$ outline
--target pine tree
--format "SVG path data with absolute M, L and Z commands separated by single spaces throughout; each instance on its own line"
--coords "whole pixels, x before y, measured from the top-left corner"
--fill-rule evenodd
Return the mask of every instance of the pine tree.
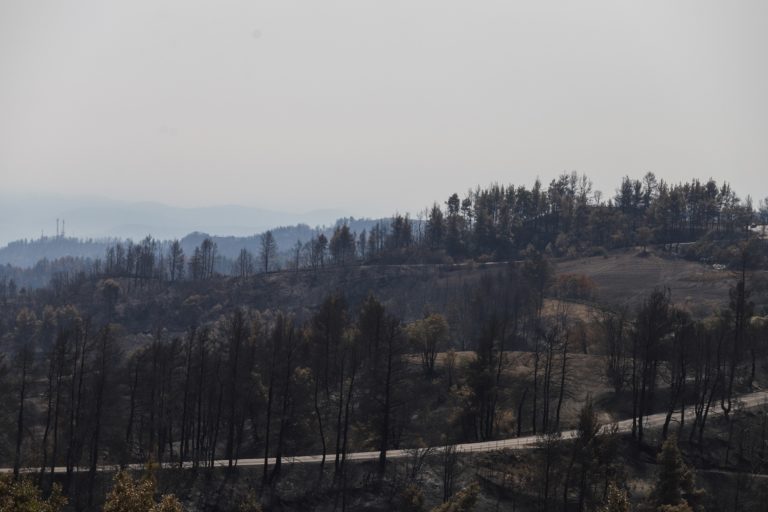
M 601 510 L 601 512 L 629 512 L 631 509 L 628 495 L 626 490 L 622 489 L 612 482 L 608 488 L 607 497 L 605 506 Z
M 417 485 L 410 484 L 400 493 L 399 500 L 399 510 L 403 512 L 424 512 L 424 497 L 422 492 Z
M 432 512 L 469 512 L 474 509 L 480 489 L 479 485 L 475 482 L 454 495 L 451 499 L 432 509 Z
M 665 510 L 670 512 L 674 510 L 691 510 L 687 503 L 695 503 L 703 492 L 695 488 L 694 475 L 685 463 L 682 455 L 677 444 L 677 439 L 675 435 L 671 435 L 663 444 L 657 460 L 659 466 L 656 484 L 650 497 L 659 510 Z M 668 506 L 678 507 L 672 509 Z
M 261 246 L 260 255 L 261 267 L 264 273 L 269 272 L 274 266 L 274 261 L 277 255 L 277 244 L 271 231 L 266 231 L 261 237 Z

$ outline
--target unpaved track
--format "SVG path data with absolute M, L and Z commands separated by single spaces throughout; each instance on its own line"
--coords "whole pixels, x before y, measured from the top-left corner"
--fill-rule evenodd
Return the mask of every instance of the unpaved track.
M 483 442 L 456 444 L 456 453 L 473 453 L 536 448 L 543 439 L 539 436 L 531 436 Z M 760 391 L 738 396 L 734 401 L 734 409 L 756 407 L 768 404 L 768 391 Z M 287 456 L 282 459 L 283 465 L 302 464 L 319 464 L 322 460 L 322 455 L 306 455 L 302 456 Z M 351 452 L 346 455 L 346 461 L 373 461 L 379 459 L 379 451 Z M 667 413 L 657 413 L 644 418 L 644 428 L 662 427 Z M 253 458 L 251 459 L 239 459 L 233 464 L 237 467 L 264 467 L 264 458 Z M 414 453 L 413 448 L 387 451 L 387 459 L 397 459 L 411 457 Z M 615 429 L 620 433 L 631 432 L 632 418 L 616 422 Z M 559 440 L 569 440 L 578 436 L 578 430 L 568 430 L 561 433 Z M 121 468 L 116 465 L 100 465 L 97 470 L 101 472 L 114 472 Z M 226 459 L 214 460 L 213 467 L 228 467 L 230 462 Z M 693 406 L 687 406 L 685 416 L 686 421 L 694 419 Z M 722 409 L 713 406 L 709 412 L 710 417 L 722 415 Z M 146 466 L 142 464 L 131 464 L 124 469 L 143 470 Z M 161 467 L 180 469 L 179 463 L 163 463 Z M 601 435 L 614 431 L 614 424 L 604 426 Z M 66 473 L 66 467 L 56 466 L 54 473 Z M 30 473 L 39 472 L 39 468 L 25 468 L 21 471 Z M 75 472 L 89 472 L 89 467 L 76 467 Z M 192 469 L 192 462 L 185 462 L 180 468 Z M 13 468 L 0 468 L 0 473 L 11 473 Z M 333 462 L 333 455 L 326 456 L 326 462 Z M 275 458 L 268 458 L 268 465 L 274 465 Z M 680 415 L 679 409 L 672 420 L 679 419 Z M 430 448 L 437 451 L 444 447 L 439 446 Z

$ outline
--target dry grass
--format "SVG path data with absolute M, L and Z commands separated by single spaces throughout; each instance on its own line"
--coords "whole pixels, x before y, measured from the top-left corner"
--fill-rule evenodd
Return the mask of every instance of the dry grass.
M 735 274 L 725 271 L 717 271 L 706 265 L 678 259 L 663 258 L 652 253 L 642 258 L 634 252 L 613 253 L 608 257 L 593 257 L 561 262 L 557 267 L 557 273 L 585 274 L 596 283 L 598 301 L 607 305 L 635 307 L 656 288 L 669 289 L 673 302 L 697 316 L 707 316 L 727 303 L 729 287 L 735 283 Z
M 570 321 L 577 320 L 587 322 L 594 318 L 597 311 L 596 306 L 569 301 L 554 299 L 546 299 L 544 303 L 543 314 L 546 317 L 553 317 L 561 313 L 565 314 Z
M 566 386 L 567 391 L 563 405 L 562 417 L 565 424 L 576 424 L 580 408 L 588 397 L 596 399 L 613 393 L 605 381 L 603 356 L 597 355 L 568 352 Z M 510 351 L 505 354 L 505 361 L 503 373 L 505 382 L 509 385 L 515 386 L 532 380 L 534 368 L 534 353 L 525 351 Z M 472 351 L 456 351 L 456 373 L 461 376 L 467 365 L 476 359 L 476 354 Z M 556 393 L 559 388 L 561 358 L 557 355 L 555 363 L 556 375 L 553 375 L 553 392 Z M 438 374 L 443 375 L 445 371 L 446 359 L 446 353 L 442 352 L 437 355 L 436 368 Z M 414 354 L 408 357 L 411 363 L 419 364 L 418 355 Z M 609 416 L 603 416 L 600 421 L 613 421 Z M 507 404 L 508 408 L 513 405 Z

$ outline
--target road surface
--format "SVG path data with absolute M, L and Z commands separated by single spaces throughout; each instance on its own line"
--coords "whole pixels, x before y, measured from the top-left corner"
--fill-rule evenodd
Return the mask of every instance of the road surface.
M 541 436 L 532 435 L 528 436 L 483 442 L 465 443 L 456 445 L 456 453 L 473 453 L 536 448 L 542 440 Z M 760 391 L 738 396 L 734 401 L 734 409 L 756 407 L 768 404 L 768 391 Z M 322 460 L 322 455 L 305 455 L 301 456 L 284 456 L 282 460 L 283 465 L 302 464 L 319 464 Z M 602 427 L 601 435 L 613 432 L 614 428 L 620 433 L 630 432 L 632 427 L 632 418 Z M 379 451 L 346 453 L 346 461 L 373 461 L 379 459 Z M 667 413 L 658 413 L 644 417 L 644 428 L 662 427 Z M 238 459 L 235 463 L 236 467 L 264 467 L 264 458 L 251 458 L 249 459 Z M 413 456 L 415 449 L 399 449 L 387 451 L 387 459 L 399 459 Z M 561 433 L 560 440 L 568 440 L 577 437 L 578 430 L 568 430 Z M 100 465 L 97 471 L 106 472 L 116 472 L 120 467 L 116 465 Z M 693 420 L 695 414 L 692 406 L 686 408 L 685 421 Z M 227 459 L 214 460 L 213 467 L 228 467 L 229 463 Z M 709 416 L 720 416 L 723 410 L 713 405 L 709 412 Z M 142 470 L 146 467 L 144 463 L 127 465 L 126 469 Z M 179 469 L 179 463 L 163 463 L 161 467 Z M 54 473 L 66 473 L 66 467 L 58 466 L 54 468 Z M 89 472 L 89 467 L 84 466 L 75 468 L 75 472 Z M 22 468 L 23 472 L 39 472 L 39 468 Z M 187 469 L 192 468 L 192 462 L 185 462 L 181 467 Z M 12 472 L 12 468 L 0 468 L 0 473 Z M 326 462 L 333 462 L 333 453 L 326 456 Z M 268 458 L 268 465 L 274 465 L 275 458 Z M 673 421 L 680 418 L 679 409 L 673 417 Z M 437 451 L 444 447 L 438 446 L 430 448 Z

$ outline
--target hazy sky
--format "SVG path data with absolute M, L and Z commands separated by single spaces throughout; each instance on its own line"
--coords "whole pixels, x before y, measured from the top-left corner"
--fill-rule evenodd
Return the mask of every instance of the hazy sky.
M 622 174 L 638 176 L 650 170 L 675 182 L 695 176 L 728 179 L 742 195 L 768 196 L 768 1 L 490 1 L 406 0 L 152 1 L 0 0 L 0 190 L 6 194 L 50 193 L 99 195 L 117 199 L 154 200 L 175 205 L 245 204 L 285 210 L 343 208 L 355 215 L 380 215 L 417 208 L 480 183 L 531 183 L 538 175 L 547 182 L 562 171 L 589 173 L 599 189 L 612 194 Z

